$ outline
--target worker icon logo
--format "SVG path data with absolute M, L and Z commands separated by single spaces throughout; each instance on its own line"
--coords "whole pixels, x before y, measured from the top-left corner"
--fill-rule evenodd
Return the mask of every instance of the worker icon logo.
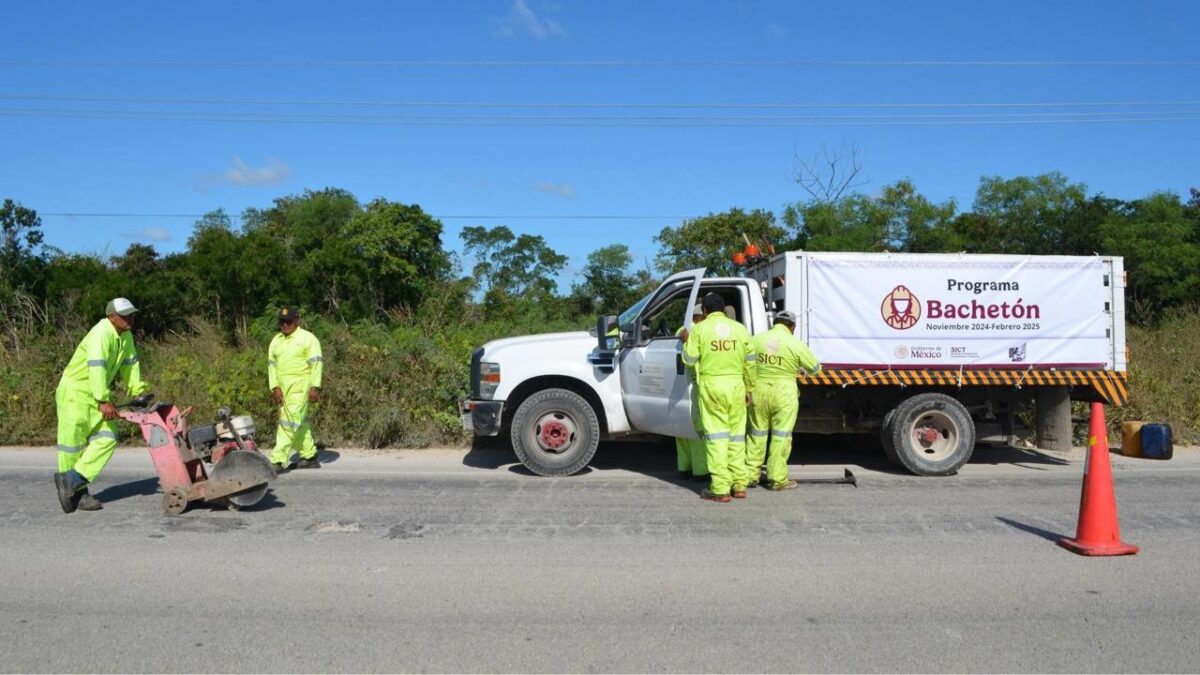
M 731 334 L 731 330 L 729 326 L 723 323 L 717 325 L 714 330 L 717 336 L 721 339 L 727 339 Z
M 904 286 L 900 285 L 884 298 L 881 308 L 881 314 L 885 323 L 894 329 L 901 330 L 909 329 L 916 325 L 921 316 L 921 304 L 917 297 L 908 289 Z

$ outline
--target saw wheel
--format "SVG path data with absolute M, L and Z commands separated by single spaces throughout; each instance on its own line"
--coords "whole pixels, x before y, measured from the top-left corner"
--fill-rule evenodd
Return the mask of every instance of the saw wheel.
M 255 505 L 263 499 L 268 491 L 268 481 L 275 476 L 269 460 L 257 452 L 242 450 L 234 450 L 225 455 L 212 469 L 209 481 L 219 484 L 236 484 L 246 486 L 225 496 L 226 503 L 231 510 L 235 510 Z

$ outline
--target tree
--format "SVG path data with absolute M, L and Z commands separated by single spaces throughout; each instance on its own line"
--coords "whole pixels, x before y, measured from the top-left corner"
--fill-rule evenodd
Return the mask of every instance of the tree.
M 34 285 L 42 260 L 34 251 L 44 242 L 40 218 L 34 210 L 26 208 L 10 199 L 5 199 L 0 209 L 0 271 L 0 287 L 6 286 L 10 288 Z
M 424 212 L 419 206 L 400 204 L 377 198 L 352 217 L 346 227 L 345 237 L 349 246 L 364 270 L 369 298 L 374 299 L 383 311 L 401 306 L 416 307 L 433 287 L 448 280 L 451 262 L 441 243 L 442 223 Z
M 981 252 L 1030 254 L 1053 254 L 1063 252 L 1068 241 L 1077 242 L 1078 234 L 1068 232 L 1073 212 L 1083 207 L 1086 196 L 1086 188 L 1083 184 L 1071 183 L 1061 173 L 1053 172 L 1042 176 L 1005 179 L 995 176 L 983 177 L 980 182 L 973 207 L 975 213 L 988 219 L 991 225 L 987 230 L 993 239 L 973 242 Z
M 620 312 L 630 306 L 653 287 L 654 281 L 645 269 L 632 274 L 629 269 L 634 260 L 627 245 L 615 244 L 595 250 L 588 255 L 587 263 L 582 270 L 582 282 L 574 285 L 572 291 L 572 302 L 579 312 L 586 314 Z
M 525 234 L 515 236 L 507 226 L 500 226 L 490 229 L 475 226 L 465 228 L 461 234 L 464 244 L 464 253 L 475 259 L 473 274 L 480 290 L 484 291 L 484 301 L 490 312 L 506 311 L 512 303 L 522 304 L 546 302 L 555 297 L 556 283 L 555 278 L 567 264 L 568 258 L 550 248 L 542 236 Z
M 811 160 L 800 159 L 797 153 L 794 159 L 793 180 L 810 196 L 810 202 L 822 203 L 837 202 L 849 191 L 864 184 L 859 178 L 862 169 L 861 150 L 855 143 L 834 150 L 822 145 Z
M 910 180 L 903 180 L 885 187 L 877 196 L 854 193 L 833 201 L 811 201 L 789 206 L 784 212 L 784 222 L 796 233 L 791 247 L 819 251 L 941 251 L 946 244 L 948 226 L 957 208 L 953 200 L 940 204 L 933 203 L 917 192 Z
M 771 212 L 757 209 L 748 213 L 739 208 L 733 208 L 727 211 L 687 220 L 676 227 L 664 227 L 654 239 L 661 246 L 655 260 L 657 268 L 666 275 L 690 268 L 704 267 L 720 276 L 734 276 L 737 271 L 731 260 L 731 254 L 743 248 L 743 234 L 752 241 L 780 246 L 786 238 L 786 231 L 777 225 Z
M 1133 317 L 1141 321 L 1156 319 L 1167 309 L 1193 303 L 1200 297 L 1200 245 L 1192 240 L 1192 225 L 1188 220 L 1184 205 L 1177 194 L 1160 192 L 1132 202 L 1122 212 L 1110 214 L 1101 227 L 1103 253 L 1124 256 L 1128 279 L 1127 302 Z

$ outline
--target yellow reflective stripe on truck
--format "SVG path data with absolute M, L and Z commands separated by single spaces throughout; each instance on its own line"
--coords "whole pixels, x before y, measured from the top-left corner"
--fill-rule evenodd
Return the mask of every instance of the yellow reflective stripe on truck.
M 1024 370 L 1002 369 L 977 370 L 919 369 L 891 370 L 825 369 L 814 375 L 801 374 L 798 379 L 801 385 L 837 385 L 841 386 L 874 385 L 939 386 L 988 385 L 1024 386 L 1029 385 L 1057 385 L 1090 386 L 1109 404 L 1119 406 L 1128 402 L 1127 372 L 1123 371 L 1077 370 Z

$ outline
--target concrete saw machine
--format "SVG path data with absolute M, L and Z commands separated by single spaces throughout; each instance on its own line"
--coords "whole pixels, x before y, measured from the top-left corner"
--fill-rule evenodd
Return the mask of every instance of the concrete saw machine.
M 267 494 L 269 481 L 277 475 L 268 459 L 258 452 L 254 439 L 255 425 L 250 415 L 233 416 L 229 408 L 219 409 L 216 423 L 188 428 L 187 419 L 193 408 L 181 409 L 169 402 L 155 402 L 153 394 L 146 394 L 118 407 L 119 417 L 140 427 L 147 444 L 164 494 L 163 511 L 170 515 L 182 514 L 191 502 L 200 501 L 224 505 L 233 510 L 255 505 Z

